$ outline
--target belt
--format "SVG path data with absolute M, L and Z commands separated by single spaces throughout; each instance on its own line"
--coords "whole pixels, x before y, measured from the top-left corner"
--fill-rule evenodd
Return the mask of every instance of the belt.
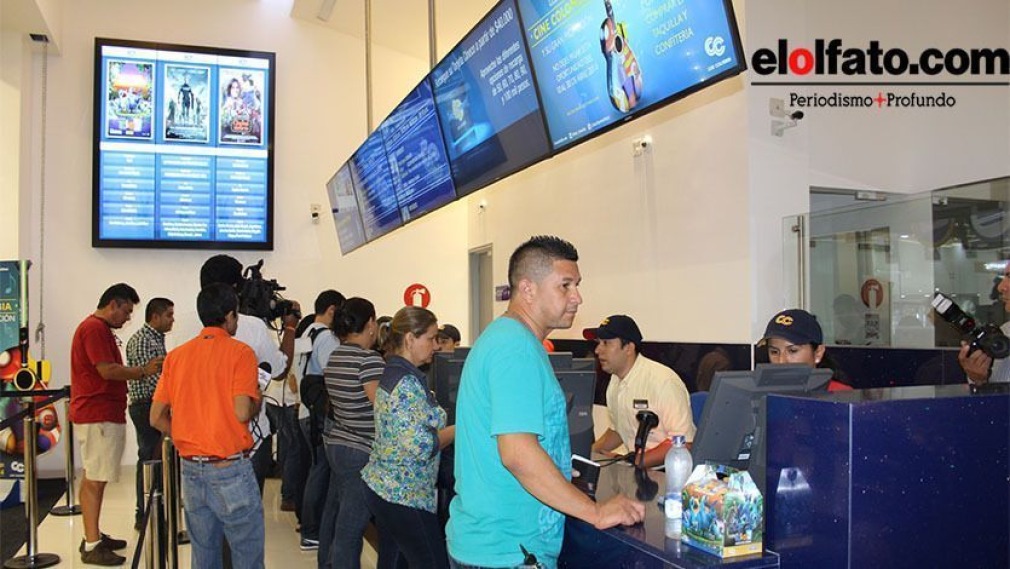
M 180 457 L 184 460 L 197 463 L 213 463 L 228 462 L 245 458 L 249 458 L 252 454 L 252 450 L 245 450 L 226 457 L 206 456 L 198 456 Z

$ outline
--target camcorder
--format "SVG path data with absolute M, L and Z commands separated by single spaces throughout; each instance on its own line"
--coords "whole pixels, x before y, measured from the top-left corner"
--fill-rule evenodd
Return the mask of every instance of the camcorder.
M 979 325 L 973 317 L 962 310 L 952 299 L 940 292 L 937 292 L 932 302 L 932 306 L 939 315 L 965 335 L 969 343 L 969 353 L 980 350 L 993 359 L 1001 359 L 1010 355 L 1010 339 L 996 326 L 992 324 Z
M 240 295 L 240 313 L 260 318 L 269 323 L 293 314 L 299 321 L 301 318 L 300 311 L 296 310 L 294 303 L 284 298 L 279 292 L 287 289 L 278 283 L 276 279 L 264 279 L 261 272 L 264 260 L 260 259 L 257 264 L 245 268 L 243 273 L 244 283 Z

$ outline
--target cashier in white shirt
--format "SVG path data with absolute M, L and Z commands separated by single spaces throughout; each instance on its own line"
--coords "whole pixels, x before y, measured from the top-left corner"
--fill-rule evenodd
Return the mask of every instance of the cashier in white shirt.
M 593 445 L 593 451 L 609 455 L 623 443 L 629 451 L 634 450 L 634 442 L 638 426 L 637 413 L 644 408 L 653 411 L 659 418 L 659 425 L 649 433 L 645 448 L 644 466 L 662 465 L 673 435 L 684 435 L 689 443 L 693 440 L 696 429 L 693 423 L 689 394 L 681 378 L 671 369 L 640 354 L 642 334 L 633 319 L 625 315 L 615 315 L 603 320 L 599 327 L 583 330 L 584 338 L 598 342 L 595 353 L 603 370 L 612 375 L 606 394 L 607 407 L 611 426 Z

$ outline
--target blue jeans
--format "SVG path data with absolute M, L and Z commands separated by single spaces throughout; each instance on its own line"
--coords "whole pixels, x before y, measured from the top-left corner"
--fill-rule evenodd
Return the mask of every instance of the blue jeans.
M 326 569 L 360 569 L 360 560 L 363 544 L 363 535 L 371 514 L 365 502 L 365 485 L 361 478 L 361 471 L 368 461 L 369 455 L 363 451 L 342 445 L 324 444 L 325 451 L 331 472 L 330 483 L 320 528 L 318 557 L 319 567 Z
M 144 508 L 145 508 L 143 486 L 143 462 L 160 458 L 161 450 L 162 433 L 150 425 L 150 417 L 151 401 L 139 401 L 129 405 L 129 414 L 137 432 L 138 452 L 138 459 L 136 477 L 136 499 L 135 522 L 141 522 Z M 155 474 L 160 481 L 161 469 L 159 464 L 155 469 Z
M 251 461 L 247 459 L 241 459 L 223 466 L 182 460 L 182 478 L 186 523 L 191 541 L 191 564 L 193 568 L 208 569 L 218 569 L 222 567 L 222 538 L 226 538 L 231 547 L 231 556 L 234 567 L 243 569 L 264 567 L 264 552 L 265 536 L 263 507 Z
M 301 537 L 305 539 L 319 540 L 321 520 L 324 506 L 327 496 L 331 473 L 324 449 L 324 445 L 320 445 L 314 449 L 309 451 L 306 456 L 310 462 L 307 479 L 304 484 L 304 492 L 300 504 L 296 499 L 296 505 L 300 511 Z M 309 447 L 309 418 L 299 420 L 299 427 L 302 432 L 304 446 Z
M 281 488 L 280 492 L 282 500 L 295 502 L 300 500 L 295 494 L 300 491 L 304 483 L 304 475 L 299 474 L 305 469 L 303 461 L 303 445 L 297 422 L 298 405 L 280 406 L 267 403 L 266 408 L 267 416 L 278 437 L 277 463 L 281 466 Z
M 423 510 L 389 502 L 378 495 L 365 484 L 366 502 L 375 519 L 376 526 L 382 542 L 379 549 L 377 569 L 399 569 L 403 567 L 434 569 L 448 569 L 448 563 L 445 540 L 442 534 L 442 528 L 436 514 Z

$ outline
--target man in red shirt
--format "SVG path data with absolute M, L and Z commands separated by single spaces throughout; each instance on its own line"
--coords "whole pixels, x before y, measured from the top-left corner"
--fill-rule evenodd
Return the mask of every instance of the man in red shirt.
M 99 521 L 106 483 L 118 481 L 125 440 L 126 382 L 159 372 L 164 357 L 154 358 L 144 366 L 125 367 L 119 348 L 120 342 L 113 332 L 129 321 L 135 304 L 140 302 L 137 292 L 124 282 L 108 287 L 101 297 L 96 311 L 82 322 L 75 331 L 71 347 L 71 396 L 70 419 L 75 424 L 84 465 L 79 497 L 84 523 L 84 537 L 80 549 L 83 563 L 101 565 L 120 565 L 126 559 L 113 551 L 125 548 L 126 542 L 101 533 Z
M 169 353 L 153 399 L 150 415 L 151 425 L 172 437 L 182 459 L 182 475 L 186 522 L 191 541 L 192 567 L 221 567 L 224 535 L 230 545 L 233 567 L 262 569 L 265 537 L 262 503 L 250 456 L 253 442 L 247 423 L 258 415 L 262 399 L 258 377 L 257 359 L 253 349 L 233 337 L 238 327 L 238 297 L 230 286 L 215 282 L 203 288 L 197 298 L 197 312 L 204 326 L 199 335 Z

